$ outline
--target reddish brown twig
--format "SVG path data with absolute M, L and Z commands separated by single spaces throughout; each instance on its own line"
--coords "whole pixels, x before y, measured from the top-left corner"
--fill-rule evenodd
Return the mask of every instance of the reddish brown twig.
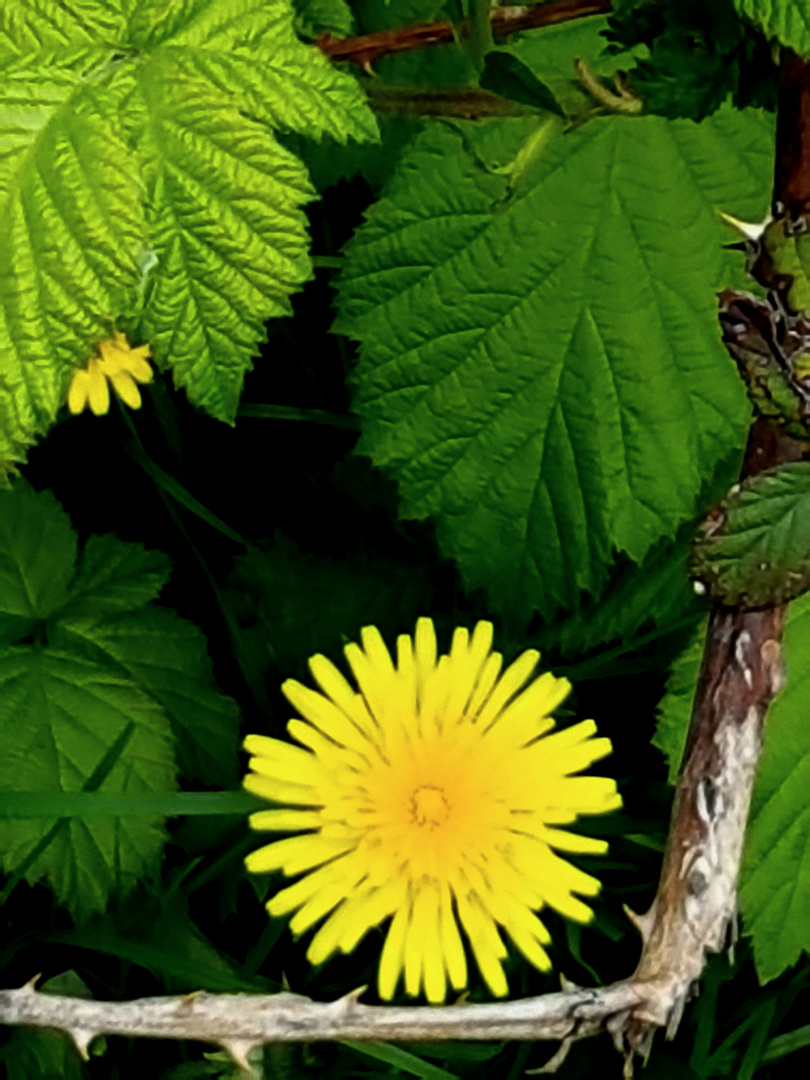
M 373 62 L 385 55 L 453 42 L 456 38 L 456 29 L 450 21 L 446 20 L 430 24 L 407 26 L 346 39 L 339 39 L 325 33 L 317 39 L 317 45 L 330 59 L 353 62 L 367 70 Z M 611 0 L 553 0 L 545 4 L 502 6 L 493 9 L 491 20 L 493 34 L 498 37 L 505 37 L 519 31 L 547 26 L 591 15 L 604 14 L 612 9 Z M 466 24 L 462 23 L 461 34 L 465 32 Z

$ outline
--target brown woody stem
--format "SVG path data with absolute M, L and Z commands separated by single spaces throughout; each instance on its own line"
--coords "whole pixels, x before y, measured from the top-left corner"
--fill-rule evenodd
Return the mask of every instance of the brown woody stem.
M 452 22 L 445 20 L 430 24 L 407 26 L 346 39 L 335 38 L 328 34 L 322 35 L 317 39 L 317 45 L 331 59 L 338 61 L 350 61 L 366 69 L 381 56 L 450 43 L 456 40 L 457 31 Z M 550 3 L 493 7 L 491 18 L 492 33 L 497 37 L 506 37 L 515 32 L 551 25 L 591 15 L 604 14 L 610 11 L 612 6 L 610 0 L 554 0 Z M 466 31 L 466 23 L 461 23 L 462 36 Z

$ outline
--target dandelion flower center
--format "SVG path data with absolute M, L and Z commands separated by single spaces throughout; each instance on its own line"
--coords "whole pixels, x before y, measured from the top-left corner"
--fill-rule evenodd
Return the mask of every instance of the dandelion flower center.
M 472 634 L 457 628 L 449 654 L 438 657 L 432 621 L 420 618 L 414 637 L 399 636 L 396 666 L 375 627 L 362 630 L 363 647 L 348 645 L 345 650 L 358 690 L 322 655 L 309 662 L 319 692 L 289 679 L 282 688 L 303 719 L 291 719 L 287 731 L 299 745 L 253 734 L 244 743 L 253 756 L 244 786 L 277 805 L 250 817 L 254 829 L 298 833 L 254 851 L 245 862 L 254 873 L 278 870 L 300 879 L 274 895 L 267 906 L 271 915 L 291 914 L 292 933 L 300 934 L 321 922 L 306 955 L 316 965 L 337 951 L 351 952 L 369 929 L 391 918 L 379 967 L 379 995 L 390 1000 L 402 976 L 409 996 L 424 992 L 430 1002 L 444 1001 L 448 985 L 459 992 L 468 984 L 467 956 L 461 932 L 486 984 L 495 996 L 508 993 L 502 962 L 508 955 L 501 931 L 534 966 L 547 971 L 549 934 L 536 914 L 546 906 L 585 923 L 593 913 L 577 896 L 595 896 L 600 882 L 560 857 L 557 852 L 604 853 L 606 843 L 560 829 L 581 815 L 603 813 L 621 805 L 613 779 L 575 775 L 611 751 L 608 739 L 596 738 L 592 720 L 555 732 L 551 714 L 571 689 L 567 681 L 546 673 L 528 682 L 540 656 L 530 649 L 501 673 L 502 656 L 492 651 L 492 624 L 480 621 Z
M 444 825 L 450 815 L 451 808 L 444 791 L 440 788 L 429 786 L 421 786 L 414 791 L 410 801 L 410 822 L 420 827 L 426 827 L 432 829 Z

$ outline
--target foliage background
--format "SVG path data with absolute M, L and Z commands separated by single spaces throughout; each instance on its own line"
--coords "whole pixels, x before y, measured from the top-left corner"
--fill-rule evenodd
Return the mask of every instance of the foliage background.
M 687 546 L 703 513 L 735 481 L 751 411 L 717 331 L 715 291 L 747 280 L 717 210 L 759 220 L 768 206 L 774 130 L 767 85 L 741 97 L 764 30 L 802 48 L 807 31 L 767 4 L 711 5 L 696 46 L 673 14 L 663 35 L 615 21 L 608 53 L 604 18 L 527 33 L 496 49 L 521 61 L 568 117 L 592 106 L 570 69 L 583 54 L 601 75 L 632 66 L 657 115 L 591 117 L 567 137 L 551 111 L 475 123 L 383 116 L 380 143 L 351 73 L 309 75 L 299 103 L 269 77 L 281 38 L 254 33 L 255 69 L 205 67 L 194 49 L 194 19 L 218 8 L 243 29 L 262 7 L 290 25 L 283 1 L 175 4 L 177 44 L 154 52 L 138 93 L 117 70 L 104 96 L 88 76 L 98 62 L 84 41 L 60 54 L 66 7 L 55 0 L 40 7 L 56 29 L 38 52 L 24 32 L 23 4 L 8 3 L 2 14 L 4 251 L 3 292 L 4 453 L 27 460 L 0 504 L 2 793 L 96 790 L 145 796 L 143 815 L 85 819 L 3 817 L 2 981 L 17 986 L 40 970 L 53 988 L 121 999 L 166 992 L 294 989 L 326 1001 L 373 978 L 380 937 L 312 972 L 282 922 L 268 922 L 260 901 L 275 883 L 248 879 L 241 858 L 254 845 L 239 798 L 207 816 L 164 816 L 173 790 L 235 790 L 240 731 L 282 732 L 288 713 L 277 687 L 317 650 L 336 658 L 363 625 L 375 622 L 389 639 L 431 612 L 446 640 L 453 625 L 492 617 L 506 657 L 537 644 L 548 666 L 575 681 L 569 716 L 593 716 L 612 741 L 625 810 L 589 827 L 611 838 L 610 855 L 587 864 L 605 883 L 594 923 L 585 929 L 550 918 L 556 969 L 578 984 L 606 983 L 631 972 L 639 947 L 621 904 L 644 911 L 654 893 L 671 797 L 666 771 L 679 757 L 707 604 L 690 589 Z M 773 710 L 744 871 L 742 936 L 733 958 L 716 957 L 673 1045 L 657 1040 L 646 1072 L 650 1077 L 774 1076 L 807 1063 L 806 1030 L 808 983 L 807 755 L 802 716 L 810 671 L 810 608 L 797 601 L 787 630 L 791 685 Z M 547 1046 L 461 1044 L 435 1047 L 271 1046 L 264 1061 L 267 1076 L 518 1077 L 550 1056 Z M 231 1064 L 202 1046 L 108 1040 L 84 1066 L 58 1035 L 6 1031 L 0 1059 L 8 1077 L 233 1076 Z M 61 407 L 67 379 L 112 318 L 154 347 L 161 374 L 138 412 L 69 418 Z M 454 0 L 299 0 L 298 30 L 367 31 L 466 12 Z M 474 49 L 453 45 L 376 62 L 377 80 L 410 90 L 475 85 L 485 61 Z M 52 73 L 50 106 L 81 83 L 76 120 L 50 124 L 31 175 L 11 172 L 15 136 L 44 69 Z M 74 161 L 96 168 L 89 185 L 109 199 L 103 236 L 75 228 L 96 218 L 78 200 L 84 181 L 61 167 L 78 131 L 85 140 Z M 89 25 L 101 9 L 123 17 L 146 51 L 160 6 L 134 0 L 105 5 L 79 4 Z M 605 1042 L 576 1045 L 560 1076 L 621 1075 L 621 1063 Z M 553 991 L 559 984 L 514 960 L 509 981 L 515 996 Z M 697 64 L 722 49 L 724 82 L 709 100 Z M 74 242 L 95 255 L 64 282 L 59 250 Z M 490 66 L 489 86 L 507 94 L 503 70 Z M 107 138 L 111 108 L 121 109 L 117 143 Z M 159 253 L 155 274 L 142 237 Z

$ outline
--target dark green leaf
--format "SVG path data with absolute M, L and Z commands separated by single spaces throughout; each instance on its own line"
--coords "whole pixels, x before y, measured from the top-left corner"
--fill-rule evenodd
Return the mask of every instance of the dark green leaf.
M 563 117 L 563 110 L 550 89 L 534 75 L 530 69 L 518 58 L 506 52 L 490 51 L 485 58 L 484 69 L 479 80 L 480 87 L 507 99 L 538 108 L 545 109 Z
M 810 586 L 810 462 L 793 462 L 760 474 L 744 482 L 713 512 L 694 546 L 692 567 L 694 574 L 708 585 L 712 597 L 729 606 L 757 607 L 785 602 L 798 596 Z
M 79 656 L 34 646 L 3 649 L 0 653 L 0 788 L 7 790 L 78 792 L 89 788 L 117 738 L 130 726 L 131 734 L 124 752 L 104 766 L 103 792 L 142 794 L 172 790 L 175 784 L 175 769 L 168 720 L 159 705 L 127 678 Z M 160 817 L 69 819 L 29 866 L 27 860 L 53 823 L 35 819 L 0 821 L 4 868 L 10 875 L 26 863 L 25 877 L 33 882 L 46 875 L 58 897 L 79 919 L 104 908 L 113 892 L 125 893 L 141 878 L 156 872 L 165 838 Z
M 12 490 L 0 490 L 0 641 L 15 642 L 31 634 L 39 620 L 48 618 L 65 603 L 69 583 L 73 573 L 77 543 L 68 517 L 50 491 L 38 495 L 23 480 L 17 480 Z
M 72 647 L 128 676 L 166 710 L 177 745 L 178 763 L 184 776 L 223 786 L 234 784 L 237 770 L 236 754 L 240 715 L 236 702 L 215 690 L 205 636 L 193 625 L 168 609 L 150 607 L 136 613 L 65 616 L 54 625 L 51 635 L 54 644 Z

